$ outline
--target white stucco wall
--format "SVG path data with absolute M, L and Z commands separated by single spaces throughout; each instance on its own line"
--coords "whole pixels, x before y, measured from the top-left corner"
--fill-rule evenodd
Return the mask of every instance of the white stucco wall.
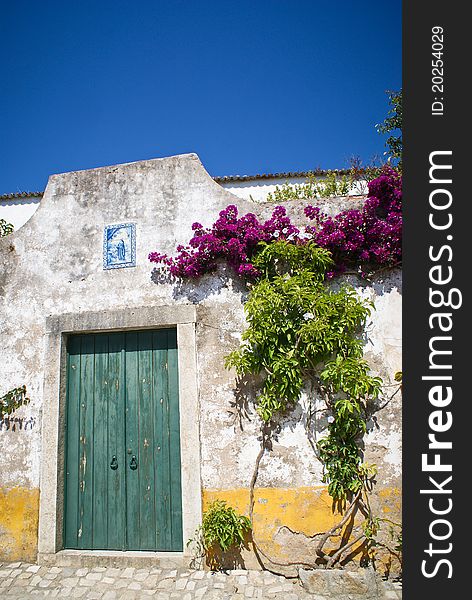
M 269 193 L 273 193 L 278 185 L 280 187 L 288 181 L 292 185 L 305 183 L 306 179 L 304 178 L 290 178 L 286 180 L 284 179 L 272 178 L 274 179 L 258 179 L 239 181 L 222 182 L 220 185 L 233 194 L 241 198 L 248 200 L 253 200 L 257 202 L 265 202 Z
M 239 181 L 224 181 L 218 184 L 237 197 L 246 200 L 261 203 L 265 202 L 269 193 L 273 194 L 277 187 L 281 188 L 286 183 L 293 185 L 300 185 L 306 183 L 306 177 L 291 177 L 285 178 L 250 179 Z M 41 196 L 36 197 L 5 199 L 0 199 L 0 217 L 9 223 L 13 224 L 16 230 L 24 225 L 31 217 L 37 209 L 41 200 Z M 352 188 L 349 195 L 355 196 L 364 194 L 366 190 L 366 186 L 365 182 L 360 182 Z
M 108 313 L 145 308 L 157 311 L 177 305 L 194 305 L 197 310 L 195 337 L 196 343 L 198 414 L 193 415 L 200 427 L 201 481 L 202 489 L 248 488 L 259 447 L 258 435 L 259 423 L 248 397 L 249 418 L 239 419 L 237 409 L 238 393 L 234 373 L 224 368 L 224 356 L 237 347 L 245 325 L 244 312 L 245 288 L 223 268 L 197 282 L 180 283 L 158 279 L 147 256 L 152 251 L 174 254 L 176 245 L 188 243 L 194 220 L 209 227 L 228 204 L 237 204 L 241 213 L 254 212 L 263 220 L 269 217 L 274 207 L 238 198 L 212 180 L 196 156 L 192 154 L 51 176 L 38 210 L 19 230 L 0 241 L 0 394 L 25 383 L 32 403 L 18 410 L 16 417 L 30 423 L 26 428 L 0 428 L 0 490 L 20 486 L 37 489 L 40 484 L 41 450 L 41 413 L 44 405 L 45 373 L 49 359 L 45 343 L 47 337 L 46 320 L 76 314 L 77 323 L 88 313 L 102 311 L 105 325 Z M 351 281 L 361 293 L 374 301 L 376 308 L 367 327 L 365 354 L 375 372 L 391 383 L 395 371 L 401 370 L 401 274 L 398 270 L 377 276 L 371 286 L 355 280 Z M 282 424 L 269 460 L 262 460 L 257 486 L 281 488 L 322 485 L 322 468 L 307 437 L 307 416 L 303 399 Z M 399 395 L 378 416 L 366 437 L 366 459 L 379 465 L 379 487 L 400 487 L 400 438 L 401 416 Z M 106 270 L 102 263 L 104 225 L 125 222 L 136 223 L 136 267 Z M 318 200 L 322 209 L 333 214 L 361 202 L 352 198 Z M 300 222 L 306 202 L 296 200 L 285 204 L 293 222 Z M 327 422 L 322 415 L 313 422 L 312 435 L 323 435 Z
M 301 185 L 307 182 L 306 177 L 291 177 L 287 178 L 280 178 L 254 179 L 235 181 L 221 182 L 220 185 L 235 195 L 243 199 L 250 200 L 257 202 L 265 202 L 269 193 L 273 194 L 277 187 L 280 189 L 286 182 L 292 185 Z M 367 188 L 365 182 L 359 182 L 351 188 L 349 195 L 355 196 L 365 194 Z M 318 180 L 322 181 L 322 176 Z
M 177 244 L 187 242 L 191 234 L 191 223 L 197 220 L 207 227 L 214 221 L 219 211 L 231 203 L 237 203 L 241 213 L 256 210 L 253 203 L 237 199 L 209 178 L 195 154 L 52 176 L 39 209 L 27 223 L 12 235 L 0 240 L 2 268 L 0 287 L 1 352 L 0 375 L 3 391 L 26 382 L 32 405 L 20 411 L 31 416 L 35 425 L 18 435 L 5 431 L 0 439 L 0 460 L 9 460 L 16 468 L 0 469 L 0 485 L 39 485 L 40 416 L 45 355 L 42 346 L 45 318 L 60 314 L 112 309 L 192 303 L 197 304 L 203 312 L 198 325 L 200 394 L 206 408 L 201 414 L 203 483 L 209 487 L 232 481 L 246 485 L 249 475 L 246 466 L 254 451 L 250 423 L 246 432 L 236 438 L 223 406 L 229 406 L 234 395 L 234 378 L 222 367 L 224 355 L 236 347 L 244 326 L 243 288 L 222 270 L 219 276 L 206 276 L 201 282 L 184 284 L 156 283 L 152 280 L 152 264 L 146 259 L 149 252 L 155 250 L 172 254 Z M 369 289 L 352 282 L 377 304 L 371 322 L 366 350 L 378 372 L 388 380 L 401 366 L 401 279 L 398 272 L 380 277 Z M 103 225 L 131 220 L 137 223 L 137 267 L 104 271 L 102 264 Z M 296 435 L 294 430 L 283 434 L 290 446 L 296 437 L 301 445 L 297 453 L 308 468 L 281 467 L 261 476 L 273 485 L 306 484 L 321 469 L 315 458 L 309 460 L 302 433 Z M 347 199 L 317 201 L 324 211 L 333 213 L 354 205 Z M 293 201 L 287 204 L 289 214 L 295 222 L 300 219 L 306 202 Z M 235 459 L 231 472 L 222 467 L 228 456 L 228 445 L 234 445 Z M 262 218 L 268 218 L 274 207 L 266 205 L 256 211 Z M 394 470 L 398 471 L 399 457 L 396 453 Z
M 0 218 L 4 219 L 7 223 L 14 225 L 15 230 L 19 229 L 22 226 L 30 219 L 38 207 L 41 200 L 41 196 L 35 197 L 21 198 L 4 200 L 0 199 Z

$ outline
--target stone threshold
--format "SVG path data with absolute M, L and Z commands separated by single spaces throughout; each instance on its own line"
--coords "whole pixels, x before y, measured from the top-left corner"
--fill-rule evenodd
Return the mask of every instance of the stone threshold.
M 162 552 L 128 551 L 86 550 L 62 550 L 56 553 L 39 553 L 37 557 L 37 563 L 42 566 L 73 567 L 77 568 L 110 567 L 160 568 L 169 569 L 188 568 L 191 557 L 181 552 Z

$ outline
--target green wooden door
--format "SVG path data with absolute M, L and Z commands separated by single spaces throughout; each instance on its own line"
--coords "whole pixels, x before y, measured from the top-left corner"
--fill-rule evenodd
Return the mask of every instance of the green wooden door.
M 65 454 L 64 547 L 74 549 L 94 549 L 182 551 L 182 538 L 177 343 L 175 328 L 162 330 L 104 334 L 74 335 L 68 339 Z

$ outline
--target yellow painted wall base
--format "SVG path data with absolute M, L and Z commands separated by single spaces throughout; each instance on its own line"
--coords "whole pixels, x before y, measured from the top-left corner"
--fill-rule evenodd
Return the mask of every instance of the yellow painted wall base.
M 30 489 L 22 487 L 9 488 L 0 488 L 0 560 L 7 561 L 19 561 L 32 562 L 36 560 L 38 540 L 39 498 L 39 489 Z
M 278 488 L 259 488 L 254 491 L 254 526 L 257 530 L 259 539 L 271 540 L 275 532 L 282 526 L 286 526 L 294 530 L 301 531 L 307 535 L 312 535 L 317 532 L 327 530 L 339 521 L 339 513 L 332 511 L 332 499 L 324 487 Z M 208 504 L 217 498 L 225 501 L 242 514 L 249 514 L 249 489 L 211 490 L 205 489 L 203 493 L 203 511 L 207 508 Z
M 334 506 L 325 486 L 317 487 L 283 488 L 257 488 L 254 493 L 253 532 L 259 548 L 263 551 L 266 558 L 283 563 L 299 561 L 314 562 L 317 558 L 315 547 L 317 543 L 309 538 L 327 531 L 341 521 L 342 515 Z M 240 514 L 249 515 L 249 489 L 236 489 L 222 490 L 204 489 L 202 496 L 202 507 L 205 512 L 210 503 L 217 499 L 224 500 Z M 379 503 L 375 513 L 382 518 L 399 520 L 401 513 L 401 492 L 396 488 L 384 488 L 378 496 Z M 243 552 L 244 562 L 250 564 L 249 568 L 258 568 L 247 553 Z M 360 547 L 353 546 L 352 553 L 359 560 L 363 554 Z M 366 518 L 359 513 L 355 524 L 359 524 Z M 339 546 L 326 544 L 325 550 Z

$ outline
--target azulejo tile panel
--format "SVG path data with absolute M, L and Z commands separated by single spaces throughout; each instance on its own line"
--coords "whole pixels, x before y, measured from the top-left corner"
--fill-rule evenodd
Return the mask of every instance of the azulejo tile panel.
M 136 223 L 119 223 L 121 224 L 106 225 L 104 229 L 103 254 L 103 269 L 112 269 L 136 266 Z

